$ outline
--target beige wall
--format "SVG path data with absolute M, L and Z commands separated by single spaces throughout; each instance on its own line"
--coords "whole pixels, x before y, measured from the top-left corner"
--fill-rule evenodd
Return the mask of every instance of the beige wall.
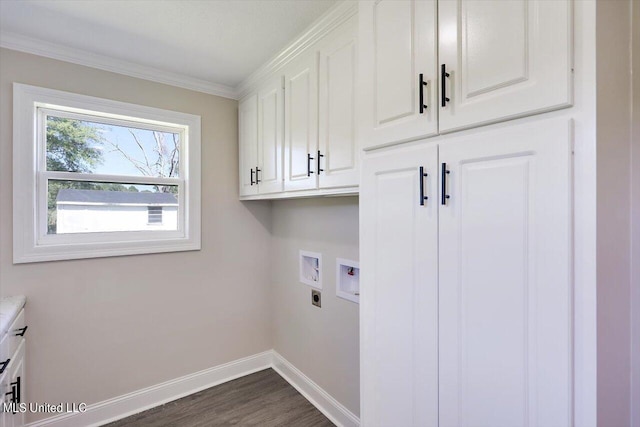
M 630 124 L 631 114 L 631 1 L 615 1 L 599 0 L 597 4 L 596 38 L 597 52 L 597 184 L 597 308 L 598 330 L 598 426 L 629 426 L 631 410 L 631 338 L 631 257 L 631 128 Z
M 340 197 L 283 201 L 273 201 L 273 237 L 272 248 L 274 292 L 271 298 L 274 316 L 274 349 L 355 414 L 359 415 L 359 305 L 335 296 L 335 257 L 359 260 L 358 247 L 358 199 L 354 197 Z M 299 282 L 298 254 L 300 249 L 321 253 L 323 262 L 322 275 L 322 308 L 311 305 L 311 288 Z
M 632 104 L 632 184 L 632 273 L 632 318 L 631 322 L 633 335 L 632 344 L 632 385 L 633 389 L 632 394 L 632 426 L 640 427 L 640 1 L 634 1 L 633 6 L 632 21 L 633 25 L 632 52 L 633 99 Z
M 26 313 L 29 327 L 27 343 L 28 400 L 40 402 L 97 402 L 272 348 L 269 265 L 271 210 L 268 202 L 241 203 L 237 199 L 237 102 L 231 100 L 3 49 L 0 53 L 0 282 L 2 295 L 25 294 L 28 300 Z M 12 265 L 12 81 L 199 115 L 202 119 L 202 251 Z

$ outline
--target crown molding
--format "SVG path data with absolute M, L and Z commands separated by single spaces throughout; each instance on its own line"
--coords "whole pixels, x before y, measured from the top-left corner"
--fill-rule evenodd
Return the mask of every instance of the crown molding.
M 337 27 L 356 14 L 358 10 L 358 5 L 357 1 L 351 0 L 346 0 L 340 2 L 330 9 L 288 45 L 244 80 L 235 88 L 237 99 L 241 99 L 260 83 L 269 77 L 275 72 L 280 69 Z
M 195 78 L 138 64 L 104 55 L 100 55 L 89 51 L 67 47 L 47 41 L 0 30 L 0 47 L 63 61 L 116 73 L 151 81 L 232 99 L 238 99 L 236 90 L 232 87 Z
M 0 47 L 94 68 L 151 81 L 236 100 L 240 99 L 260 83 L 287 64 L 348 19 L 357 13 L 358 7 L 357 0 L 346 0 L 338 3 L 319 18 L 293 41 L 238 85 L 233 87 L 204 80 L 180 74 L 162 70 L 80 49 L 72 48 L 41 39 L 33 38 L 10 32 L 0 30 Z

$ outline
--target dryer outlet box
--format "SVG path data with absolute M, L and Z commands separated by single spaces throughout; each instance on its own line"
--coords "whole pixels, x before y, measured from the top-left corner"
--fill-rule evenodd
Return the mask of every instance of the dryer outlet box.
M 317 290 L 313 290 L 312 289 L 311 294 L 312 305 L 319 307 L 321 307 L 321 292 Z

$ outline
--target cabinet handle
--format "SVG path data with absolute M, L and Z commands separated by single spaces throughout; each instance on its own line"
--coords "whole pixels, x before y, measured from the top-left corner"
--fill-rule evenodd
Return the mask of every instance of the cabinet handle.
M 428 196 L 424 196 L 424 178 L 428 176 L 428 174 L 424 172 L 424 167 L 420 165 L 419 172 L 419 179 L 420 197 L 419 202 L 420 206 L 424 206 L 425 202 L 425 200 L 428 200 Z
M 5 361 L 0 363 L 0 374 L 2 374 L 4 372 L 10 361 L 10 358 L 9 358 Z
M 254 171 L 252 167 L 251 170 L 251 186 L 253 186 L 255 184 L 254 179 Z
M 446 95 L 446 78 L 450 77 L 450 74 L 446 72 L 446 64 L 442 64 L 441 67 L 441 107 L 445 107 L 447 102 L 451 101 L 450 100 Z
M 16 392 L 15 387 L 15 383 L 11 383 L 11 391 L 5 393 L 5 396 L 11 395 L 11 401 L 13 402 L 15 399 Z
M 261 182 L 258 177 L 260 175 L 258 175 L 261 170 L 257 167 L 256 166 L 255 173 L 255 183 L 257 184 Z
M 15 330 L 15 336 L 24 336 L 28 327 L 29 326 L 24 326 L 26 327 L 20 328 Z
M 18 376 L 15 383 L 13 383 L 11 384 L 15 384 L 16 395 L 15 396 L 15 402 L 17 403 L 21 403 L 21 378 L 22 377 Z
M 450 172 L 446 167 L 446 163 L 442 163 L 441 178 L 441 203 L 442 205 L 446 205 L 446 200 L 450 198 L 450 197 L 446 192 L 447 185 L 446 184 L 447 178 L 447 174 L 451 173 Z
M 419 108 L 420 114 L 423 114 L 425 109 L 429 108 L 428 107 L 424 102 L 424 88 L 428 83 L 424 80 L 424 76 L 421 72 L 421 74 L 419 74 Z
M 21 378 L 18 376 L 15 382 L 11 382 L 10 384 L 11 390 L 10 392 L 5 393 L 6 396 L 11 395 L 11 402 L 18 404 L 21 402 Z M 14 415 L 16 412 L 14 409 L 12 412 Z
M 21 401 L 21 378 L 22 377 L 18 376 L 15 382 L 11 382 L 10 384 L 11 390 L 10 392 L 5 393 L 5 395 L 12 395 L 11 401 L 15 402 L 16 403 L 20 403 Z
M 325 170 L 320 168 L 320 161 L 323 156 L 324 158 L 324 155 L 322 155 L 320 150 L 318 150 L 317 153 L 317 171 L 319 176 L 321 174 L 319 173 Z
M 315 173 L 310 169 L 311 167 L 311 160 L 315 159 L 309 154 L 308 155 L 307 163 L 307 167 L 308 171 L 307 174 L 308 178 L 311 174 Z
M 11 389 L 11 391 L 5 393 L 5 396 L 7 396 L 11 395 L 11 400 L 10 398 L 9 402 L 16 403 L 16 391 L 15 384 L 17 383 L 13 382 L 15 383 L 10 383 Z M 15 408 L 12 410 L 12 414 L 14 414 L 16 413 Z

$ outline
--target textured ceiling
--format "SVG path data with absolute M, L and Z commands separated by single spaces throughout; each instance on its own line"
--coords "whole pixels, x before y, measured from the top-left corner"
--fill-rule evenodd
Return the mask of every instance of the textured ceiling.
M 125 61 L 212 82 L 234 87 L 281 49 L 333 5 L 337 0 L 134 0 L 0 0 L 0 31 L 42 40 L 68 47 L 87 51 Z

